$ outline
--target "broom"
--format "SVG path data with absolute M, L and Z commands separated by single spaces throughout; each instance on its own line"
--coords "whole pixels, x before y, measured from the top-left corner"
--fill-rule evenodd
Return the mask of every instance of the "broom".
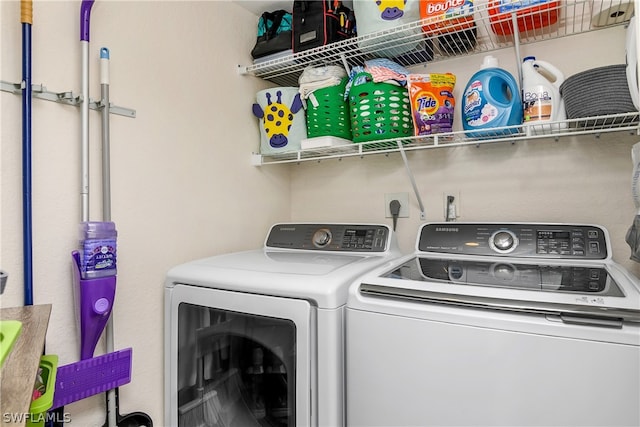
M 192 427 L 218 427 L 218 415 L 221 410 L 220 403 L 217 394 L 217 390 L 211 389 L 205 391 L 204 382 L 204 366 L 203 355 L 199 355 L 197 362 L 197 374 L 196 385 L 197 397 L 178 408 L 178 426 Z
M 225 335 L 219 333 L 220 324 L 210 326 L 200 328 L 196 330 L 196 335 L 195 346 L 197 362 L 196 371 L 196 398 L 182 405 L 178 409 L 178 425 L 188 427 L 194 426 L 199 427 L 205 426 L 210 427 L 221 427 L 226 424 L 220 419 L 222 408 L 218 394 L 217 388 L 219 382 L 211 382 L 205 386 L 205 357 L 218 348 L 216 344 L 216 339 Z

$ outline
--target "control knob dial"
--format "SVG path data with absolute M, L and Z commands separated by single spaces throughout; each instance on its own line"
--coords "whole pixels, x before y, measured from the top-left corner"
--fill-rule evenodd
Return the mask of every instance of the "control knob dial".
M 315 246 L 320 248 L 325 246 L 329 244 L 332 238 L 331 230 L 324 228 L 317 230 L 312 237 L 312 241 Z
M 489 240 L 489 246 L 497 252 L 502 253 L 507 253 L 511 252 L 516 248 L 518 244 L 518 240 L 515 234 L 508 230 L 499 230 L 492 234 Z

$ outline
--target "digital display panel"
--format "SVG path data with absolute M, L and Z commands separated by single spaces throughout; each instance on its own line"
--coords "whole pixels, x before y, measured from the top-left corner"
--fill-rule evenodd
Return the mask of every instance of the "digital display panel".
M 538 233 L 538 239 L 569 239 L 570 237 L 570 232 L 566 231 L 565 232 L 551 231 L 547 231 L 539 230 Z

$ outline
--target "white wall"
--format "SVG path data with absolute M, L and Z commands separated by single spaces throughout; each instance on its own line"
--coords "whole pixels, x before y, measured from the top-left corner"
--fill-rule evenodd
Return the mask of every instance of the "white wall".
M 623 132 L 599 136 L 537 140 L 512 144 L 508 142 L 476 146 L 431 149 L 408 153 L 408 159 L 425 206 L 427 221 L 444 221 L 444 193 L 456 195 L 461 221 L 496 221 L 571 222 L 601 224 L 611 233 L 614 259 L 638 274 L 640 265 L 629 260 L 630 250 L 624 238 L 636 212 L 631 195 L 631 147 L 640 137 Z M 416 233 L 421 223 L 417 201 L 399 154 L 303 163 L 292 168 L 292 216 L 294 220 L 311 220 L 315 218 L 338 221 L 368 221 L 392 224 L 385 216 L 385 193 L 409 192 L 410 218 L 399 218 L 397 229 L 401 249 L 408 253 L 415 248 Z M 533 55 L 557 66 L 568 77 L 578 72 L 597 67 L 625 63 L 625 27 L 619 26 L 610 29 L 521 47 L 521 56 Z M 420 73 L 452 72 L 457 78 L 454 94 L 459 103 L 466 84 L 482 63 L 483 53 L 414 67 L 412 71 Z M 504 49 L 490 53 L 499 58 L 501 66 L 517 77 L 514 49 Z M 462 130 L 458 106 L 455 111 L 454 130 Z M 598 102 L 598 93 L 594 93 L 594 102 Z M 587 47 L 588 53 L 576 46 Z
M 635 212 L 630 195 L 630 148 L 634 139 L 617 140 L 603 135 L 599 140 L 589 136 L 582 141 L 542 141 L 484 145 L 409 153 L 408 157 L 425 207 L 427 221 L 444 221 L 443 193 L 456 195 L 460 216 L 459 221 L 536 222 L 579 222 L 601 224 L 607 227 L 611 233 L 615 259 L 637 270 L 636 263 L 628 261 L 629 249 L 623 238 Z M 388 157 L 382 156 L 326 161 L 300 166 L 294 169 L 292 181 L 294 195 L 292 213 L 295 220 L 309 220 L 319 218 L 336 221 L 367 221 L 391 224 L 391 220 L 384 217 L 384 193 L 408 192 L 410 197 L 410 217 L 398 219 L 397 229 L 401 250 L 408 252 L 414 249 L 417 230 L 420 224 L 419 209 L 400 156 L 394 153 Z
M 257 121 L 250 112 L 256 91 L 267 85 L 258 79 L 237 74 L 237 64 L 248 64 L 257 18 L 246 10 L 228 2 L 98 1 L 91 8 L 90 93 L 94 100 L 100 99 L 99 48 L 108 47 L 111 53 L 111 103 L 136 110 L 136 119 L 111 114 L 112 218 L 118 229 L 118 274 L 114 328 L 116 350 L 133 346 L 132 382 L 120 389 L 121 413 L 140 411 L 150 414 L 157 426 L 163 425 L 163 276 L 171 266 L 194 258 L 261 245 L 269 224 L 290 218 L 289 168 L 256 168 L 250 164 L 250 153 L 258 148 Z M 69 252 L 75 248 L 80 217 L 80 108 L 33 99 L 33 164 L 34 304 L 53 304 L 45 351 L 60 355 L 60 365 L 78 361 L 80 344 L 76 338 Z M 0 96 L 2 116 L 1 137 L 1 268 L 9 273 L 7 289 L 0 299 L 2 307 L 23 305 L 21 177 L 21 97 L 3 91 Z M 72 91 L 79 96 L 81 89 L 81 47 L 79 39 L 80 1 L 35 1 L 33 24 L 33 82 L 56 92 Z M 19 1 L 1 1 L 0 5 L 1 39 L 1 80 L 9 82 L 21 82 L 21 31 Z M 91 110 L 91 220 L 101 220 L 100 113 Z M 104 416 L 102 395 L 66 406 L 75 426 L 103 425 Z M 105 352 L 102 342 L 95 355 Z
M 261 245 L 268 225 L 283 220 L 391 222 L 384 218 L 384 192 L 412 192 L 399 155 L 305 163 L 294 166 L 250 166 L 250 153 L 258 148 L 257 122 L 249 110 L 256 91 L 268 84 L 236 73 L 236 64 L 248 64 L 257 17 L 229 2 L 97 1 L 93 7 L 91 21 L 91 97 L 99 100 L 98 51 L 103 45 L 111 50 L 111 102 L 137 111 L 136 119 L 111 115 L 112 217 L 118 227 L 119 270 L 115 320 L 116 348 L 134 347 L 133 382 L 121 388 L 121 412 L 143 411 L 151 415 L 157 425 L 163 425 L 163 280 L 166 269 L 185 260 Z M 443 220 L 442 193 L 460 193 L 461 221 L 534 221 L 598 223 L 611 231 L 615 259 L 638 273 L 637 265 L 629 260 L 624 235 L 635 213 L 630 194 L 631 163 L 630 150 L 639 137 L 619 134 L 609 136 L 486 145 L 409 153 L 409 158 L 430 221 Z M 75 248 L 80 214 L 80 108 L 33 99 L 34 303 L 52 303 L 53 309 L 46 345 L 48 353 L 60 354 L 60 364 L 78 361 L 70 270 L 70 251 Z M 0 297 L 2 307 L 22 305 L 21 146 L 20 97 L 2 91 L 0 264 L 11 275 L 4 295 Z M 53 91 L 80 91 L 79 1 L 37 1 L 34 5 L 33 46 L 33 80 Z M 550 49 L 547 44 L 523 47 L 523 55 L 534 54 L 555 64 L 569 75 L 591 67 L 624 62 L 624 30 L 619 26 L 605 40 L 600 32 L 579 37 L 579 46 L 589 46 L 589 55 L 576 50 L 576 38 L 557 40 Z M 0 1 L 1 80 L 13 82 L 21 81 L 21 38 L 18 1 Z M 92 175 L 91 218 L 100 220 L 100 114 L 91 111 Z M 459 77 L 455 93 L 458 99 L 467 80 L 479 65 L 481 55 L 415 68 L 427 72 L 451 71 Z M 105 415 L 101 396 L 66 406 L 76 426 L 102 425 Z M 420 221 L 414 196 L 410 195 L 410 218 L 398 220 L 399 243 L 404 251 L 412 250 Z M 512 51 L 495 53 L 515 73 Z

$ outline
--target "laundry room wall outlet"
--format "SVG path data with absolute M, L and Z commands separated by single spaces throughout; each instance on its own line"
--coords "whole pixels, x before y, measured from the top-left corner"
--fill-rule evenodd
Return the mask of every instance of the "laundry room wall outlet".
M 443 205 L 444 221 L 456 221 L 461 215 L 461 196 L 460 191 L 443 192 Z
M 390 207 L 390 202 L 393 200 L 398 200 L 400 203 L 400 209 L 398 217 L 403 218 L 409 218 L 409 193 L 385 193 L 385 202 L 384 206 L 385 210 L 385 218 L 392 218 Z

